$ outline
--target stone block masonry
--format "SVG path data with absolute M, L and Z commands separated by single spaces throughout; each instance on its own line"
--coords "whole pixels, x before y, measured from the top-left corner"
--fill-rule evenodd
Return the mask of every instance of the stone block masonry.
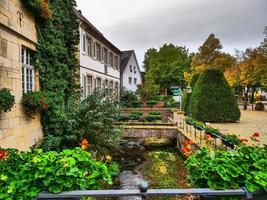
M 0 88 L 9 88 L 15 97 L 15 105 L 10 112 L 0 114 L 0 147 L 5 148 L 16 148 L 20 150 L 27 150 L 37 141 L 42 137 L 42 128 L 40 122 L 40 116 L 37 116 L 33 119 L 25 115 L 21 103 L 22 95 L 22 73 L 21 52 L 21 48 L 24 47 L 35 51 L 37 42 L 35 24 L 34 16 L 33 16 L 26 10 L 22 6 L 20 0 L 1 0 L 0 3 Z M 35 90 L 39 90 L 38 77 L 38 72 L 35 75 Z

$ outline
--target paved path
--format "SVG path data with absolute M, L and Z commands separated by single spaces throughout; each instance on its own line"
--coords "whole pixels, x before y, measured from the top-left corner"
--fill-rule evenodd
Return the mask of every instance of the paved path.
M 234 123 L 213 124 L 211 124 L 211 126 L 217 128 L 223 133 L 228 134 L 226 133 L 235 134 L 241 138 L 245 138 L 249 139 L 254 132 L 259 132 L 261 136 L 260 137 L 260 143 L 262 144 L 266 144 L 267 146 L 267 113 L 258 111 L 246 110 L 248 111 L 241 111 L 241 117 L 240 122 Z M 249 143 L 251 144 L 255 144 L 257 143 L 251 142 Z

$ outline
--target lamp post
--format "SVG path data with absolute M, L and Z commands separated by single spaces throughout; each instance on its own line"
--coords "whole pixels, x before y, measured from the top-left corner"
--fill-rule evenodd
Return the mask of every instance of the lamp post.
M 191 94 L 192 92 L 192 88 L 189 84 L 186 89 L 187 93 L 187 94 Z

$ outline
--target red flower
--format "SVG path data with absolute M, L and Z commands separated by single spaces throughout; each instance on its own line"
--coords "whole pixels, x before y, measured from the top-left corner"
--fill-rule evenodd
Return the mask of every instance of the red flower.
M 240 141 L 243 143 L 247 143 L 248 141 L 249 140 L 245 138 L 241 138 Z
M 190 152 L 190 148 L 186 147 L 185 147 L 180 150 L 184 153 L 185 153 L 185 154 Z
M 0 159 L 6 158 L 5 157 L 6 155 L 6 151 L 4 150 L 0 150 Z
M 184 144 L 187 145 L 192 145 L 193 143 L 193 141 L 191 140 L 186 140 Z
M 80 144 L 82 149 L 87 149 L 89 145 L 89 142 L 85 139 L 83 139 Z
M 207 134 L 205 136 L 206 141 L 207 140 L 211 139 L 211 135 Z
M 255 138 L 260 136 L 260 133 L 259 132 L 255 132 L 252 137 Z

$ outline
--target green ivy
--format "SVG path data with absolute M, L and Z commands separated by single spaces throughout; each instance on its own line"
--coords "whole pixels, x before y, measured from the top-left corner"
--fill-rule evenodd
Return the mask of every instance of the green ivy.
M 42 191 L 47 191 L 53 193 L 60 193 L 61 191 L 98 189 L 102 183 L 112 184 L 112 177 L 118 174 L 117 166 L 112 162 L 109 168 L 104 162 L 99 162 L 93 159 L 90 153 L 79 148 L 75 148 L 74 150 L 70 150 L 66 149 L 61 152 L 55 152 L 51 151 L 43 153 L 42 150 L 36 150 L 32 152 L 20 152 L 14 149 L 0 150 L 0 199 L 9 200 L 29 200 L 33 199 Z
M 76 58 L 77 48 L 79 41 L 79 24 L 73 11 L 73 7 L 76 6 L 75 0 L 58 0 L 56 1 L 48 1 L 53 13 L 52 17 L 46 20 L 41 20 L 37 17 L 36 22 L 38 41 L 35 66 L 38 68 L 40 76 L 40 83 L 41 91 L 48 94 L 49 102 L 48 109 L 42 113 L 42 123 L 44 135 L 47 136 L 52 135 L 56 137 L 60 137 L 64 135 L 66 128 L 65 120 L 67 113 L 67 105 L 70 99 L 74 98 L 78 99 L 79 89 L 78 80 L 77 82 L 79 65 Z

